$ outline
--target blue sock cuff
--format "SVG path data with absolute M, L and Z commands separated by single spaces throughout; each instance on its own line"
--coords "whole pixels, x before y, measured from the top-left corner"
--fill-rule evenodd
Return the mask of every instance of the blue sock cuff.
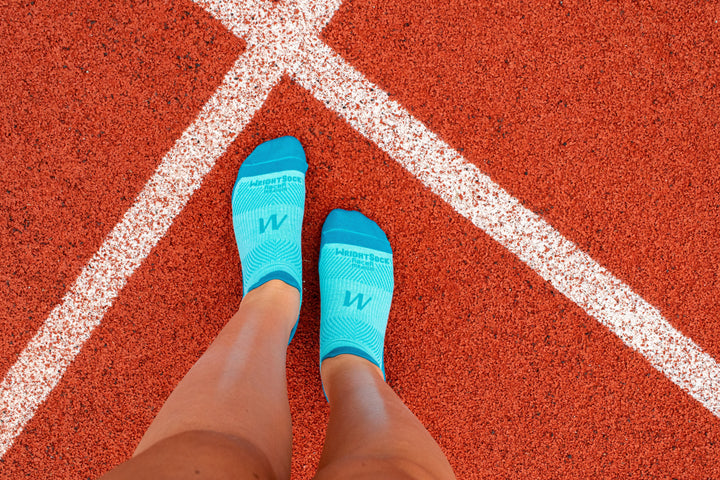
M 344 346 L 335 348 L 326 354 L 321 358 L 321 362 L 328 358 L 332 358 L 338 356 L 342 354 L 349 354 L 357 356 L 365 359 L 372 363 L 380 368 L 384 379 L 386 378 L 384 366 L 384 361 L 380 365 L 368 354 L 363 350 L 359 348 L 348 345 Z
M 271 272 L 265 275 L 258 280 L 251 286 L 246 290 L 245 295 L 256 288 L 269 281 L 277 279 L 282 281 L 296 288 L 302 296 L 302 288 L 301 286 L 293 275 L 287 272 L 280 270 L 276 270 L 278 271 Z

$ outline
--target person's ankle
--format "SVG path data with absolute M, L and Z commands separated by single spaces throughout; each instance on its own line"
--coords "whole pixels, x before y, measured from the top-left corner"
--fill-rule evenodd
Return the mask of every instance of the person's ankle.
M 320 369 L 322 382 L 325 387 L 326 391 L 330 388 L 334 378 L 340 375 L 368 375 L 375 376 L 384 382 L 384 378 L 381 369 L 376 365 L 362 357 L 350 354 L 343 354 L 333 357 L 327 358 L 322 361 Z
M 294 299 L 296 296 L 298 304 L 300 300 L 300 294 L 298 289 L 279 279 L 274 279 L 268 281 L 257 287 L 247 294 L 247 296 L 254 294 L 270 295 L 284 297 L 282 298 Z
M 257 287 L 246 294 L 242 303 L 258 304 L 264 307 L 280 310 L 283 317 L 287 318 L 288 337 L 297 322 L 300 308 L 300 294 L 298 289 L 281 280 L 273 279 Z

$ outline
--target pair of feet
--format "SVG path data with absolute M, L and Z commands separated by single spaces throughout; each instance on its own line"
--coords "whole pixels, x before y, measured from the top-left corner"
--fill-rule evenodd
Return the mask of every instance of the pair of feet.
M 384 376 L 384 339 L 393 291 L 393 267 L 391 246 L 385 234 L 377 224 L 359 212 L 336 209 L 329 213 L 322 230 L 319 265 L 321 304 L 320 344 L 320 362 L 341 355 L 351 355 L 365 359 L 378 367 Z M 301 237 L 305 198 L 305 175 L 307 164 L 303 148 L 297 139 L 287 136 L 271 140 L 258 146 L 241 165 L 232 193 L 233 226 L 242 264 L 244 296 L 274 279 L 298 290 L 302 300 L 302 270 Z M 297 319 L 289 336 L 291 341 L 297 327 Z

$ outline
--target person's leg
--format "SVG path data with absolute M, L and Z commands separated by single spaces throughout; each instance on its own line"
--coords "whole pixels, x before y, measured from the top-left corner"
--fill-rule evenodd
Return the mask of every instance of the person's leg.
M 386 383 L 379 368 L 367 360 L 357 356 L 347 354 L 325 359 L 322 364 L 321 371 L 324 388 L 330 403 L 330 416 L 324 448 L 316 479 L 343 478 L 347 479 L 362 478 L 404 479 L 411 478 L 451 479 L 455 478 L 450 465 L 440 448 L 421 423 Z
M 242 265 L 243 299 L 238 311 L 172 393 L 138 445 L 133 458 L 109 474 L 108 478 L 286 478 L 290 476 L 291 424 L 285 376 L 286 350 L 297 323 L 302 294 L 301 235 L 305 196 L 304 176 L 307 168 L 304 151 L 298 140 L 291 137 L 282 137 L 259 145 L 241 165 L 232 193 L 233 226 Z
M 141 440 L 132 459 L 111 474 L 107 478 L 181 478 L 220 478 L 223 473 L 234 473 L 236 478 L 289 478 L 291 449 L 291 423 L 285 378 L 286 352 L 289 337 L 298 316 L 300 300 L 298 290 L 278 280 L 271 280 L 247 294 L 237 312 L 171 394 Z M 207 476 L 193 476 L 196 471 Z
M 316 479 L 342 478 L 455 478 L 450 465 L 439 447 L 425 428 L 384 381 L 384 338 L 394 288 L 392 250 L 385 234 L 374 222 L 358 212 L 335 210 L 329 214 L 323 227 L 319 265 L 321 298 L 320 356 L 323 387 L 330 404 L 330 416 L 324 449 Z

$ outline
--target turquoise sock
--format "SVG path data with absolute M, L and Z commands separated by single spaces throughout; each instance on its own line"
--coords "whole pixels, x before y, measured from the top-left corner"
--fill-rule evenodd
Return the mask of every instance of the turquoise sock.
M 299 141 L 295 137 L 286 136 L 262 143 L 250 154 L 240 167 L 232 194 L 233 227 L 242 265 L 243 295 L 272 279 L 279 279 L 298 289 L 302 297 L 302 276 L 301 235 L 305 198 L 305 174 L 307 167 L 304 151 Z M 291 334 L 291 341 L 297 327 L 297 322 Z
M 384 340 L 394 287 L 392 253 L 390 244 L 385 234 L 376 223 L 358 212 L 336 209 L 329 214 L 324 224 L 322 232 L 319 266 L 321 302 L 320 345 L 320 361 L 342 354 L 352 354 L 366 359 L 379 367 L 385 377 L 384 358 Z

